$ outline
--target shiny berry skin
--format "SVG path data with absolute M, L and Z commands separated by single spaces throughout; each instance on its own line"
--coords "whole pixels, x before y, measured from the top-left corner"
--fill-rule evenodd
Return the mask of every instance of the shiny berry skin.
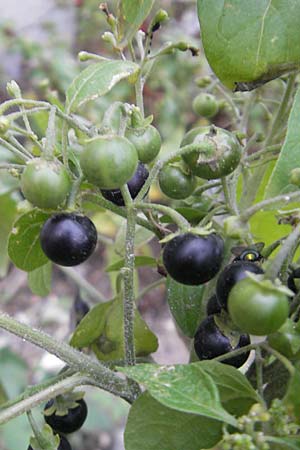
M 40 235 L 40 241 L 42 249 L 48 258 L 53 262 L 59 265 L 66 266 L 75 266 L 85 261 L 93 252 L 96 246 L 97 240 L 97 231 L 92 221 L 87 217 L 82 215 L 70 213 L 62 213 L 51 216 L 45 223 L 42 228 Z
M 40 158 L 36 158 L 28 162 L 21 176 L 21 187 L 22 193 L 26 199 L 34 205 L 42 209 L 57 209 L 57 207 L 64 203 L 71 189 L 71 180 L 65 167 L 58 161 L 50 161 Z
M 240 335 L 240 338 L 237 345 L 233 348 L 228 337 L 223 334 L 216 324 L 213 316 L 209 316 L 201 322 L 197 331 L 194 337 L 194 348 L 197 355 L 200 360 L 209 360 L 219 356 L 224 355 L 234 350 L 236 350 L 250 344 L 250 340 L 249 335 L 245 334 Z M 244 353 L 222 361 L 223 363 L 231 365 L 238 368 L 244 364 L 249 357 L 250 351 Z
M 60 436 L 60 440 L 59 447 L 58 446 L 57 450 L 72 450 L 72 448 L 70 444 L 67 439 L 63 436 Z M 29 446 L 27 450 L 33 450 L 31 446 Z
M 227 310 L 227 303 L 229 294 L 234 285 L 239 281 L 247 277 L 246 272 L 247 271 L 257 274 L 262 274 L 265 272 L 258 265 L 251 262 L 245 261 L 237 261 L 225 267 L 223 271 L 219 275 L 216 286 L 216 293 L 218 301 L 221 307 Z
M 134 199 L 138 194 L 145 182 L 149 175 L 149 173 L 145 165 L 139 162 L 137 169 L 135 173 L 132 178 L 128 181 L 127 185 L 132 198 Z M 123 206 L 125 205 L 123 197 L 120 189 L 106 190 L 102 189 L 101 192 L 104 198 L 119 206 Z
M 138 155 L 140 161 L 144 163 L 148 163 L 154 160 L 158 154 L 160 150 L 161 146 L 161 137 L 157 129 L 151 125 L 146 128 L 128 128 L 125 135 L 128 140 L 134 145 L 137 151 Z
M 138 155 L 135 146 L 125 137 L 113 135 L 103 135 L 92 139 L 88 142 L 80 157 L 80 163 L 82 170 L 88 181 L 101 189 L 114 189 L 119 188 L 129 181 L 136 171 L 138 163 Z
M 218 272 L 221 266 L 223 255 L 224 244 L 222 238 L 214 233 L 204 236 L 195 235 L 191 233 L 186 233 L 175 237 L 171 240 L 167 242 L 163 250 L 163 260 L 167 273 L 177 282 L 188 285 L 200 285 L 212 279 Z
M 46 423 L 55 431 L 66 434 L 72 433 L 80 429 L 85 421 L 87 416 L 88 411 L 86 403 L 83 399 L 77 401 L 78 405 L 77 407 L 68 410 L 67 414 L 63 416 L 56 415 L 55 413 L 49 416 L 45 415 L 44 416 Z M 46 405 L 44 409 L 45 410 L 51 407 L 53 403 L 53 400 L 50 400 Z
M 169 165 L 165 165 L 162 169 L 159 174 L 159 185 L 161 190 L 164 194 L 170 198 L 175 199 L 184 199 L 190 196 L 193 192 L 196 186 L 196 180 L 194 176 L 189 173 L 184 172 L 181 167 Z
M 220 313 L 222 309 L 218 301 L 216 294 L 214 294 L 209 298 L 207 302 L 206 309 L 207 315 L 219 314 Z

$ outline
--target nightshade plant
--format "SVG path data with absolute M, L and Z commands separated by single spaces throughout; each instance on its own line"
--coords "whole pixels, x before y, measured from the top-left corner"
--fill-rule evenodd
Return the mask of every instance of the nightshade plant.
M 42 279 L 47 294 L 50 290 L 51 265 L 40 244 L 40 232 L 53 216 L 94 218 L 92 204 L 123 218 L 126 230 L 123 246 L 125 256 L 107 269 L 118 272 L 115 298 L 106 300 L 98 293 L 99 302 L 85 314 L 67 344 L 1 313 L 0 327 L 60 358 L 66 365 L 65 370 L 43 384 L 30 387 L 20 396 L 0 405 L 0 424 L 27 412 L 34 434 L 30 444 L 33 450 L 56 450 L 61 439 L 46 426 L 40 431 L 34 421 L 31 410 L 82 386 L 104 389 L 131 404 L 124 436 L 125 450 L 199 450 L 203 449 L 236 450 L 300 449 L 300 365 L 300 294 L 286 285 L 299 265 L 300 219 L 300 192 L 296 169 L 300 166 L 300 93 L 298 72 L 300 64 L 300 0 L 268 0 L 198 0 L 198 13 L 204 52 L 213 73 L 197 80 L 197 92 L 209 93 L 219 102 L 217 110 L 226 118 L 226 129 L 209 122 L 196 122 L 171 152 L 160 151 L 159 123 L 150 115 L 145 115 L 143 92 L 149 77 L 155 77 L 154 67 L 164 56 L 186 51 L 193 58 L 199 58 L 199 50 L 186 42 L 170 42 L 158 49 L 152 46 L 153 33 L 161 33 L 169 15 L 153 0 L 121 0 L 114 11 L 109 3 L 100 5 L 109 28 L 102 37 L 111 45 L 111 58 L 82 51 L 78 58 L 88 64 L 67 89 L 64 104 L 22 98 L 21 88 L 13 81 L 7 84 L 7 90 L 11 98 L 0 105 L 0 143 L 15 156 L 16 162 L 1 162 L 0 169 L 6 170 L 18 180 L 15 186 L 31 202 L 23 214 L 9 218 L 8 255 L 15 266 L 27 272 L 31 289 L 37 294 Z M 190 363 L 171 366 L 154 364 L 151 354 L 158 348 L 158 341 L 139 313 L 134 282 L 136 268 L 145 265 L 157 266 L 167 277 L 162 277 L 170 310 L 179 329 L 191 343 Z M 190 195 L 171 195 L 168 203 L 151 202 L 148 191 L 172 164 L 194 177 Z M 193 243 L 217 241 L 217 260 L 200 258 L 196 265 L 185 255 L 193 273 L 193 279 L 176 280 L 183 270 L 174 271 L 177 244 L 187 235 Z M 135 91 L 135 104 L 115 102 L 107 110 L 99 127 L 84 116 L 84 105 L 108 94 L 122 79 Z M 207 319 L 206 304 L 224 281 L 218 278 L 228 264 L 257 265 L 231 287 L 226 311 L 220 301 L 215 313 Z M 160 241 L 166 265 L 162 267 L 162 259 L 136 255 L 135 234 L 142 231 Z M 194 337 L 200 325 L 208 322 L 226 344 L 205 353 L 205 339 L 196 340 L 197 353 L 206 357 L 200 362 L 194 352 Z M 140 158 L 149 173 L 132 199 L 127 184 L 137 170 Z M 49 116 L 45 136 L 39 137 L 31 130 L 32 117 L 42 111 Z M 125 206 L 106 200 L 100 190 L 118 189 Z M 259 130 L 255 130 L 253 115 L 258 109 L 265 114 Z M 254 340 L 238 345 L 241 336 L 254 331 L 261 337 Z M 253 262 L 236 253 L 237 248 L 254 254 Z M 244 362 L 251 349 L 251 356 L 241 370 L 231 365 L 232 361 Z M 276 318 L 276 326 L 269 324 L 269 309 Z M 5 202 L 15 202 L 10 192 L 5 195 Z M 80 148 L 81 156 L 73 150 L 74 139 Z M 259 257 L 255 257 L 257 242 L 265 242 L 259 249 Z M 95 246 L 95 232 L 88 256 Z M 259 328 L 255 323 L 256 315 L 260 317 Z M 165 257 L 171 247 L 172 257 Z M 144 138 L 146 148 L 139 146 Z

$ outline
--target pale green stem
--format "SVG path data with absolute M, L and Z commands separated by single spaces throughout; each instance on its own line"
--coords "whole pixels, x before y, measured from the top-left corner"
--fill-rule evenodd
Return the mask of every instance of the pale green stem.
M 287 204 L 294 201 L 299 201 L 300 197 L 300 191 L 295 191 L 297 192 L 292 192 L 285 195 L 281 195 L 274 197 L 270 199 L 264 200 L 260 202 L 245 210 L 240 216 L 241 221 L 246 222 L 250 221 L 249 220 L 255 213 L 271 206 L 274 206 L 278 204 Z
M 300 237 L 300 223 L 287 238 L 284 242 L 281 248 L 273 260 L 269 263 L 267 268 L 265 272 L 266 277 L 272 280 L 275 280 L 279 273 L 281 268 L 289 254 L 294 250 L 296 244 Z
M 102 207 L 122 217 L 127 218 L 127 212 L 125 208 L 119 207 L 115 205 L 111 202 L 105 199 L 99 195 L 95 194 L 87 193 L 89 194 L 83 194 L 82 198 L 87 201 L 97 204 Z M 142 218 L 138 217 L 137 216 L 136 223 L 139 225 L 147 229 L 160 237 L 160 235 L 159 231 L 146 220 Z
M 0 139 L 0 144 L 4 147 L 11 151 L 14 154 L 23 160 L 24 160 L 24 162 L 28 161 L 30 158 L 18 149 L 11 144 L 5 140 L 1 138 Z
M 177 224 L 180 229 L 185 230 L 189 230 L 190 226 L 189 222 L 180 214 L 178 212 L 167 206 L 158 204 L 150 203 L 138 203 L 134 205 L 138 209 L 149 211 L 150 210 L 156 210 L 171 217 L 173 221 Z
M 93 379 L 79 374 L 76 374 L 50 386 L 45 388 L 40 391 L 35 393 L 28 397 L 19 401 L 19 402 L 0 411 L 0 424 L 4 424 L 10 420 L 24 413 L 45 402 L 78 386 L 87 385 L 97 385 Z
M 63 342 L 57 340 L 43 332 L 32 328 L 15 320 L 15 319 L 5 314 L 0 313 L 0 327 L 33 344 L 56 356 L 66 363 L 68 366 L 76 371 L 80 371 L 85 373 L 92 377 L 98 384 L 102 388 L 107 391 L 128 399 L 133 400 L 135 397 L 129 388 L 127 382 L 119 378 L 115 373 L 108 369 L 99 362 L 97 362 L 86 355 Z

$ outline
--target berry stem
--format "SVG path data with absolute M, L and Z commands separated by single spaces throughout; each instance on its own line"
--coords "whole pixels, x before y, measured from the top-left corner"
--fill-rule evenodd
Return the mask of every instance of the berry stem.
M 276 279 L 280 271 L 282 266 L 289 255 L 294 249 L 296 244 L 300 237 L 300 224 L 299 223 L 295 229 L 292 232 L 286 239 L 283 244 L 276 256 L 275 259 L 270 262 L 265 272 L 266 277 L 272 280 Z
M 53 106 L 51 106 L 50 109 L 48 123 L 46 134 L 46 142 L 44 150 L 44 155 L 46 159 L 50 160 L 54 159 L 53 158 L 56 142 L 56 130 L 55 126 L 56 112 L 56 108 Z
M 35 437 L 38 443 L 41 448 L 46 448 L 48 443 L 48 441 L 43 435 L 43 434 L 39 428 L 32 414 L 31 410 L 27 410 L 27 417 L 34 434 Z
M 164 205 L 147 203 L 138 203 L 134 205 L 137 209 L 146 210 L 156 210 L 165 214 L 166 214 L 172 218 L 174 222 L 178 225 L 179 228 L 185 231 L 189 229 L 190 225 L 188 221 L 180 214 L 176 211 L 169 207 Z

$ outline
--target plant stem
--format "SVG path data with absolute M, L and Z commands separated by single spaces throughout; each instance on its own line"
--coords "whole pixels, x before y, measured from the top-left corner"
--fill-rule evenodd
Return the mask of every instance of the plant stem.
M 14 154 L 20 158 L 25 162 L 29 160 L 30 158 L 18 149 L 11 144 L 5 140 L 1 138 L 0 139 L 0 144 L 2 145 L 9 150 Z
M 178 212 L 167 206 L 158 204 L 150 203 L 139 203 L 135 204 L 136 209 L 147 210 L 156 210 L 161 212 L 170 216 L 180 229 L 185 230 L 189 229 L 190 225 L 188 221 L 180 214 Z
M 54 149 L 55 151 L 56 137 L 55 121 L 56 115 L 56 108 L 53 106 L 51 106 L 49 115 L 47 131 L 46 132 L 46 142 L 44 152 L 45 158 L 50 160 L 53 159 Z
M 269 353 L 270 353 L 278 359 L 288 371 L 291 376 L 293 376 L 295 373 L 295 369 L 293 365 L 289 360 L 289 359 L 271 347 L 266 343 L 262 343 L 261 346 L 264 349 Z
M 102 302 L 106 301 L 106 300 L 105 296 L 90 283 L 76 270 L 72 268 L 68 267 L 60 266 L 56 266 L 64 273 L 69 277 L 82 289 L 91 297 L 98 301 L 98 302 Z
M 63 360 L 68 366 L 76 371 L 80 371 L 92 377 L 98 384 L 98 386 L 111 393 L 129 399 L 130 401 L 134 400 L 136 396 L 129 387 L 127 382 L 120 378 L 113 372 L 100 363 L 95 361 L 88 356 L 77 350 L 65 343 L 57 340 L 43 332 L 32 328 L 15 320 L 15 319 L 5 314 L 0 313 L 0 327 L 29 342 L 45 350 Z
M 36 422 L 35 421 L 33 416 L 31 410 L 27 410 L 27 416 L 31 427 L 33 431 L 35 437 L 40 447 L 43 448 L 48 444 L 48 440 L 44 437 L 42 432 L 41 431 L 38 427 Z
M 274 260 L 270 262 L 265 272 L 265 276 L 273 281 L 277 277 L 283 264 L 288 256 L 294 249 L 296 244 L 300 237 L 300 223 L 297 226 L 287 238 L 284 242 L 281 248 L 277 254 Z
M 76 374 L 41 390 L 24 399 L 20 400 L 19 402 L 0 411 L 0 424 L 4 424 L 10 420 L 32 409 L 42 403 L 46 402 L 51 399 L 61 394 L 78 386 L 87 385 L 97 385 L 93 379 L 79 374 Z
M 260 347 L 258 345 L 255 350 L 256 356 L 255 361 L 256 375 L 257 389 L 259 394 L 263 399 L 263 360 Z
M 115 205 L 98 194 L 88 193 L 82 195 L 83 200 L 88 201 L 89 201 L 102 207 L 122 217 L 127 218 L 127 213 L 126 209 L 119 207 Z M 146 220 L 142 218 L 138 217 L 136 219 L 136 223 L 141 226 L 151 231 L 155 234 L 160 238 L 161 236 L 159 231 Z
M 222 183 L 223 191 L 226 204 L 227 207 L 230 214 L 235 215 L 237 212 L 234 207 L 232 199 L 231 194 L 229 187 L 227 178 L 226 177 L 222 177 L 221 179 Z

